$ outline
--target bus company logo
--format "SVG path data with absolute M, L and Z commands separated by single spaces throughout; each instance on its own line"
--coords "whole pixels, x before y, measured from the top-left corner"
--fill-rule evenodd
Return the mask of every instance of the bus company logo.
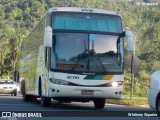
M 12 116 L 11 112 L 2 112 L 2 118 L 11 117 L 12 117 Z
M 67 79 L 79 79 L 79 76 L 67 76 Z

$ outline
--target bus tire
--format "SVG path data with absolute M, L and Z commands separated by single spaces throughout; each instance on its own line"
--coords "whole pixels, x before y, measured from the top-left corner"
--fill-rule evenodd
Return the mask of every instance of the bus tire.
M 41 97 L 41 103 L 42 107 L 49 106 L 51 102 L 51 98 L 45 97 Z
M 30 100 L 31 98 L 31 102 L 37 102 L 37 97 L 35 96 L 31 96 Z
M 41 77 L 39 77 L 38 90 L 38 95 L 41 99 L 42 94 L 41 83 Z
M 21 88 L 23 99 L 23 101 L 28 102 L 30 100 L 30 96 L 26 94 L 25 87 L 25 82 L 24 79 L 21 83 Z
M 95 109 L 103 109 L 105 105 L 106 99 L 104 98 L 98 98 L 100 99 L 95 99 L 94 102 Z
M 30 96 L 25 93 L 23 95 L 23 101 L 28 102 L 30 101 Z

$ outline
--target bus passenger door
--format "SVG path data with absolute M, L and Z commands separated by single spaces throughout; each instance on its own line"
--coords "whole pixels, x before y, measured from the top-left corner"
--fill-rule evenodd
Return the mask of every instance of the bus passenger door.
M 49 62 L 50 64 L 49 59 L 50 53 L 49 55 L 50 49 L 51 48 L 45 48 L 45 63 L 44 76 L 44 81 L 42 82 L 45 82 L 41 85 L 43 85 L 42 89 L 43 93 L 42 94 L 47 97 L 48 95 L 48 87 L 49 73 Z

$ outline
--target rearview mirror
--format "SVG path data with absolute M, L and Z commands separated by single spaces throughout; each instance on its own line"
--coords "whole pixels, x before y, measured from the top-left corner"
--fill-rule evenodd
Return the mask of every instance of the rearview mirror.
M 44 34 L 44 46 L 47 47 L 52 47 L 52 28 L 49 26 L 48 25 L 45 29 Z
M 130 52 L 135 52 L 135 39 L 134 35 L 130 30 L 126 30 L 125 34 L 127 41 L 127 51 Z

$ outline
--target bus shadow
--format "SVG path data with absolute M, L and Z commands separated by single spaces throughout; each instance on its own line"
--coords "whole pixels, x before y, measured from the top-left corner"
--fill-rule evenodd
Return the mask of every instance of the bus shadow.
M 70 110 L 95 110 L 94 105 L 94 104 L 89 103 L 89 104 L 78 102 L 65 103 L 54 101 L 52 101 L 50 105 L 51 106 L 46 107 L 49 108 L 53 109 L 51 108 L 55 109 L 56 107 L 56 110 L 67 110 L 65 109 Z M 39 105 L 41 104 L 41 103 L 40 99 L 35 103 Z

